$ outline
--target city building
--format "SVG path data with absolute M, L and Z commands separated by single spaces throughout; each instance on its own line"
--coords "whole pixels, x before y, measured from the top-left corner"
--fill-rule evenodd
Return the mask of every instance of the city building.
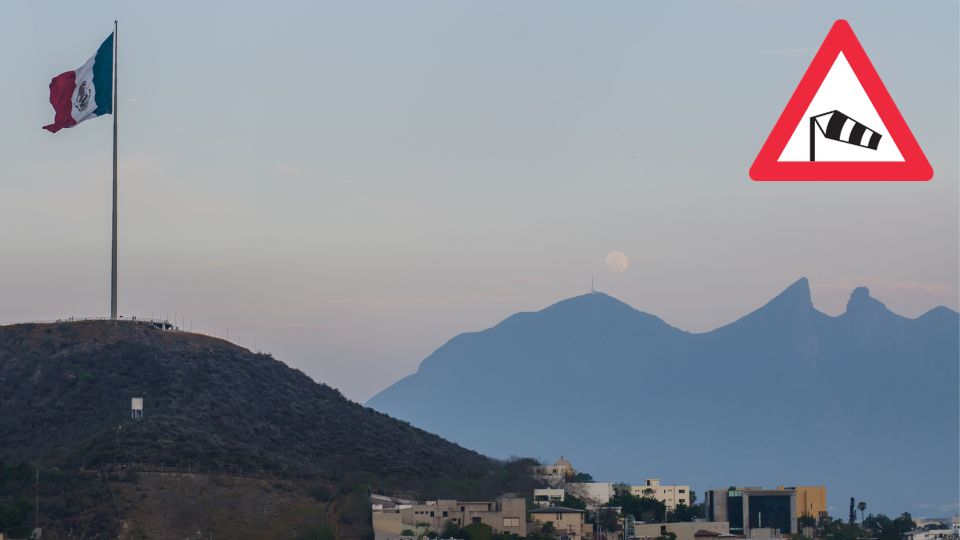
M 590 509 L 594 508 L 601 505 L 607 504 L 615 494 L 615 484 L 607 482 L 587 482 L 585 483 L 568 483 L 565 487 L 566 493 L 574 496 L 584 501 Z
M 534 522 L 540 525 L 550 522 L 557 533 L 562 536 L 566 536 L 572 539 L 577 539 L 582 537 L 585 523 L 583 510 L 560 507 L 549 507 L 534 510 L 530 512 L 531 517 Z
M 666 506 L 667 510 L 674 510 L 678 504 L 691 506 L 690 486 L 686 485 L 661 485 L 660 479 L 646 479 L 643 485 L 630 485 L 630 493 L 637 497 L 644 497 L 653 498 L 661 502 Z
M 534 504 L 542 508 L 554 506 L 561 506 L 565 497 L 565 490 L 562 488 L 540 488 L 534 490 Z
M 676 535 L 676 540 L 716 540 L 720 538 L 731 538 L 728 522 L 710 522 L 702 521 L 700 522 L 660 523 L 645 524 L 641 522 L 633 523 L 627 530 L 628 538 L 648 540 L 663 536 L 670 532 Z
M 827 499 L 825 486 L 805 486 L 787 487 L 785 488 L 781 486 L 777 489 L 793 490 L 796 494 L 796 514 L 798 518 L 804 516 L 811 517 L 818 520 L 822 517 L 827 514 Z
M 750 534 L 753 529 L 769 529 L 780 534 L 797 534 L 797 493 L 795 489 L 781 489 L 769 490 L 753 487 L 710 490 L 706 492 L 704 504 L 706 521 L 729 522 L 729 533 L 749 537 L 768 537 L 758 530 L 756 535 Z
M 552 487 L 557 487 L 562 485 L 566 482 L 568 478 L 573 477 L 576 473 L 571 463 L 562 456 L 556 462 L 551 465 L 540 465 L 530 467 L 529 472 L 533 477 L 545 482 Z
M 491 527 L 494 533 L 504 533 L 526 536 L 527 532 L 526 499 L 506 496 L 490 501 L 471 501 L 443 500 L 416 502 L 401 500 L 395 502 L 384 500 L 391 498 L 380 495 L 371 496 L 373 524 L 376 540 L 400 540 L 402 531 L 409 530 L 422 534 L 432 531 L 440 534 L 447 528 L 448 522 L 458 527 L 462 527 L 475 523 L 482 523 Z
M 906 540 L 958 540 L 958 530 L 946 528 L 944 529 L 917 530 L 904 533 L 903 538 Z

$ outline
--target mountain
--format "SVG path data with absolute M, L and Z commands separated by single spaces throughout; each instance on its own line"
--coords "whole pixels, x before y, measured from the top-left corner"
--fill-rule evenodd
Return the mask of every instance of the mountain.
M 827 485 L 834 516 L 845 517 L 848 497 L 865 500 L 873 512 L 937 515 L 956 511 L 958 484 L 960 315 L 941 306 L 913 320 L 896 315 L 861 286 L 852 293 L 845 313 L 834 318 L 814 309 L 807 280 L 802 278 L 764 306 L 730 324 L 706 333 L 687 333 L 600 292 L 568 299 L 534 313 L 517 313 L 488 330 L 456 336 L 424 360 L 417 371 L 372 398 L 367 405 L 492 456 L 531 455 L 549 458 L 561 453 L 599 480 L 638 482 L 649 476 L 701 490 L 734 485 Z
M 478 498 L 529 487 L 524 466 L 495 461 L 344 398 L 339 392 L 266 355 L 253 353 L 223 340 L 132 322 L 89 321 L 52 324 L 26 324 L 0 327 L 0 531 L 32 523 L 35 470 L 39 469 L 41 518 L 45 538 L 68 532 L 114 536 L 120 531 L 138 531 L 147 537 L 216 532 L 217 537 L 278 537 L 264 528 L 281 522 L 306 533 L 309 524 L 334 530 L 339 538 L 363 534 L 369 526 L 367 488 L 417 490 L 427 494 Z M 143 420 L 131 420 L 131 397 L 144 397 Z M 236 511 L 250 505 L 251 512 Z

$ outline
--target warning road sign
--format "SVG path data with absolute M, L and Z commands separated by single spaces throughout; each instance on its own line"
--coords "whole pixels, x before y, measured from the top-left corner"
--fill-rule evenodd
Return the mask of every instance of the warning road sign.
M 767 139 L 750 170 L 750 177 L 755 180 L 929 180 L 933 175 L 932 168 L 848 23 L 838 19 L 831 29 Z

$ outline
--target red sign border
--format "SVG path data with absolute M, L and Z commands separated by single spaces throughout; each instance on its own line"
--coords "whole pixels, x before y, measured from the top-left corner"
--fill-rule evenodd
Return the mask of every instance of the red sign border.
M 753 181 L 929 181 L 933 176 L 933 169 L 847 21 L 840 19 L 834 23 L 748 172 Z M 805 113 L 841 51 L 844 55 L 904 158 L 904 162 L 778 162 L 779 157 L 796 128 L 804 119 Z

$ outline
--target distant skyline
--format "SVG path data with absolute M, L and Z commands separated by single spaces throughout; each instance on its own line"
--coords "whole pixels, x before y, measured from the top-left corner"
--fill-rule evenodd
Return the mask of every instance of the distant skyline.
M 109 314 L 110 118 L 98 118 L 54 135 L 40 129 L 54 118 L 46 87 L 52 77 L 89 59 L 119 18 L 120 224 L 120 312 L 125 315 L 182 317 L 195 328 L 267 352 L 360 402 L 416 369 L 420 361 L 455 334 L 487 328 L 517 311 L 533 311 L 595 287 L 687 331 L 705 331 L 730 322 L 760 306 L 802 276 L 809 277 L 815 307 L 839 315 L 854 287 L 864 285 L 893 311 L 912 318 L 939 305 L 960 310 L 960 126 L 960 6 L 956 3 L 733 1 L 709 2 L 579 4 L 572 2 L 287 2 L 277 5 L 169 2 L 162 6 L 93 1 L 67 13 L 59 3 L 8 2 L 0 22 L 0 58 L 7 73 L 0 96 L 8 104 L 0 137 L 4 158 L 0 186 L 0 322 Z M 936 172 L 930 183 L 754 183 L 746 172 L 834 19 L 848 19 Z

